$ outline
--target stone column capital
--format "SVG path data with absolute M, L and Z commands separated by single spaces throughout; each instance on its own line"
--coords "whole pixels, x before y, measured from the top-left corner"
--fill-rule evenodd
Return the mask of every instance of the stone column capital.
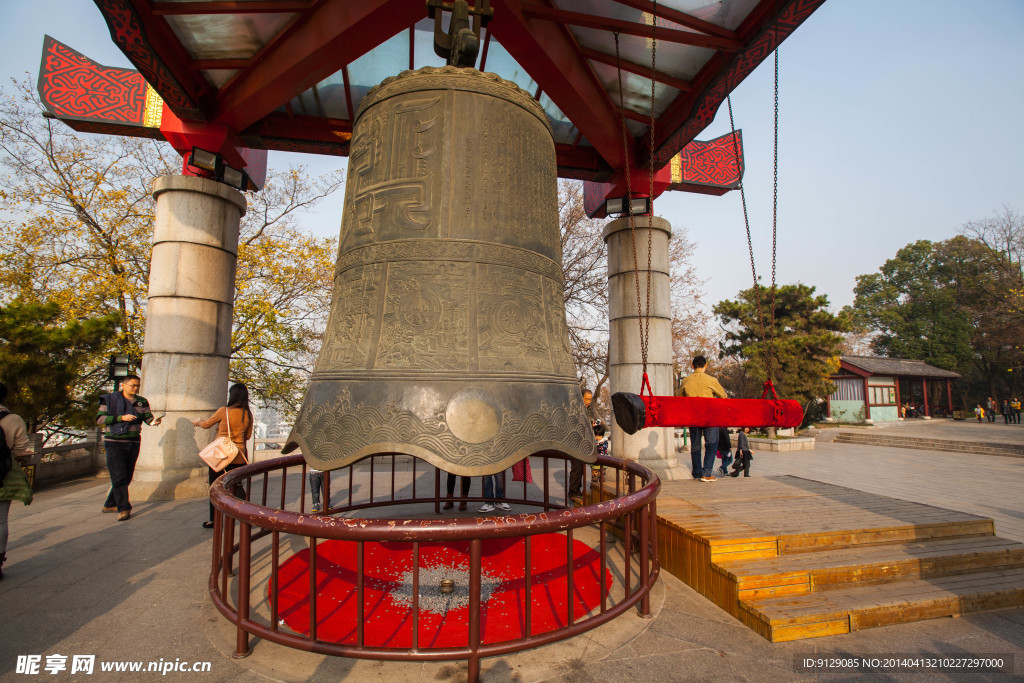
M 210 179 L 194 176 L 172 175 L 158 177 L 153 184 L 153 198 L 157 198 L 162 194 L 169 191 L 184 191 L 205 194 L 222 199 L 234 205 L 240 211 L 240 216 L 244 216 L 246 209 L 246 200 L 244 194 L 222 183 Z
M 637 229 L 648 229 L 661 230 L 671 237 L 671 223 L 666 219 L 655 216 L 648 216 L 637 216 L 633 218 L 633 226 Z M 630 217 L 626 216 L 610 221 L 603 230 L 602 238 L 607 242 L 610 236 L 617 232 L 631 230 Z

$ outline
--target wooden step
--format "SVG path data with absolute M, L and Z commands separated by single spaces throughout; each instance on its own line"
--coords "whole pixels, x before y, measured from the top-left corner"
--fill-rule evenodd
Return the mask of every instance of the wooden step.
M 1024 568 L 1011 569 L 925 579 L 892 582 L 887 584 L 822 591 L 802 595 L 769 598 L 740 602 L 740 620 L 774 643 L 778 642 L 843 633 L 873 627 L 990 610 L 1024 606 Z
M 1024 544 L 992 536 L 879 545 L 808 553 L 783 555 L 769 559 L 753 560 L 716 560 L 717 570 L 737 584 L 739 600 L 746 601 L 848 587 L 852 583 L 868 585 L 897 580 L 938 577 L 952 574 L 1024 567 Z
M 994 522 L 990 519 L 976 518 L 956 521 L 937 519 L 933 522 L 922 520 L 912 524 L 876 527 L 866 527 L 857 529 L 827 528 L 817 533 L 784 535 L 778 536 L 778 555 L 814 552 L 829 549 L 838 549 L 890 544 L 894 543 L 940 539 L 953 539 L 994 536 Z

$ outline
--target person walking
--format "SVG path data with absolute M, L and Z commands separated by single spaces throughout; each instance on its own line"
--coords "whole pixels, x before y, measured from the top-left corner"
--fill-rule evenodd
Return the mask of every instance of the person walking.
M 441 506 L 445 510 L 449 510 L 453 508 L 454 504 L 453 500 L 456 481 L 456 475 L 452 473 L 448 472 L 446 478 L 446 491 L 448 500 Z M 460 476 L 461 486 L 460 490 L 462 499 L 468 497 L 471 485 L 471 477 L 465 476 Z M 467 501 L 461 500 L 458 507 L 459 511 L 465 511 L 467 508 Z
M 152 426 L 159 426 L 163 417 L 155 417 L 150 410 L 148 401 L 138 394 L 140 387 L 140 377 L 130 373 L 121 380 L 119 391 L 101 396 L 96 424 L 104 427 L 104 446 L 107 465 L 111 481 L 111 487 L 102 509 L 104 513 L 118 512 L 117 521 L 128 521 L 132 507 L 129 498 L 129 486 L 132 481 L 141 443 L 141 426 L 143 422 Z
M 718 479 L 712 475 L 717 451 L 718 427 L 689 427 L 689 434 L 691 445 L 691 473 L 694 479 L 698 479 L 703 482 L 712 482 Z M 699 355 L 692 360 L 693 372 L 681 382 L 682 396 L 727 398 L 727 394 L 717 379 L 705 373 L 707 362 L 705 356 Z M 701 445 L 703 439 L 704 453 L 703 464 L 701 460 Z
M 737 439 L 736 456 L 731 477 L 738 477 L 741 470 L 744 472 L 744 477 L 750 477 L 750 467 L 753 457 L 748 438 L 749 428 L 743 428 L 738 434 Z
M 238 449 L 238 454 L 225 468 L 222 472 L 209 471 L 208 480 L 211 485 L 224 473 L 247 464 L 247 455 L 246 442 L 253 435 L 254 422 L 249 403 L 249 395 L 247 387 L 244 383 L 236 383 L 229 388 L 227 405 L 220 408 L 205 420 L 192 420 L 193 426 L 207 430 L 215 425 L 219 427 L 215 438 L 228 437 L 230 432 L 230 439 Z M 202 524 L 203 528 L 213 529 L 214 509 L 211 501 L 209 508 L 209 521 Z
M 719 468 L 719 473 L 722 477 L 729 476 L 728 469 L 729 465 L 733 462 L 732 452 L 732 445 L 730 435 L 728 428 L 721 427 L 718 431 L 718 439 L 717 452 L 722 462 Z
M 985 412 L 984 408 L 982 408 L 981 404 L 977 404 L 976 408 L 973 410 L 976 416 L 979 423 L 983 422 L 985 416 Z
M 0 579 L 4 578 L 2 568 L 6 560 L 6 550 L 9 534 L 8 518 L 12 501 L 18 500 L 27 505 L 32 502 L 32 491 L 26 476 L 21 468 L 28 463 L 31 456 L 31 445 L 24 420 L 19 416 L 12 413 L 3 405 L 7 398 L 8 391 L 6 385 L 0 381 L 0 463 L 6 471 L 0 484 Z
M 1016 424 L 1021 424 L 1021 400 L 1015 396 L 1011 402 L 1011 406 L 1013 413 L 1013 422 Z
M 1013 421 L 1013 410 L 1010 403 L 1009 399 L 1004 398 L 1002 402 L 1001 409 L 1001 413 L 1004 419 L 1004 424 L 1011 424 Z
M 985 414 L 987 415 L 989 423 L 995 423 L 995 417 L 998 410 L 998 404 L 991 396 L 987 398 L 985 409 Z

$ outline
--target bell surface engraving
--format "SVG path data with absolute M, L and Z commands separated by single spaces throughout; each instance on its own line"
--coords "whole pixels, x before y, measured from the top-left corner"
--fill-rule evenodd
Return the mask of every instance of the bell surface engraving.
M 370 455 L 395 452 L 413 455 L 451 472 L 468 476 L 498 472 L 531 454 L 552 450 L 591 463 L 594 458 L 594 441 L 571 359 L 563 300 L 554 145 L 546 115 L 533 98 L 510 82 L 468 68 L 444 67 L 402 73 L 369 91 L 355 117 L 332 305 L 321 354 L 284 452 L 300 448 L 308 463 L 319 469 L 335 469 Z

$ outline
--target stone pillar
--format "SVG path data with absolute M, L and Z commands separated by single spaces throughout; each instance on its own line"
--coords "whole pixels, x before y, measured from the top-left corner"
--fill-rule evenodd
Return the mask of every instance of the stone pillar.
M 154 183 L 156 210 L 140 393 L 149 400 L 154 415 L 164 415 L 160 427 L 143 426 L 141 450 L 130 492 L 133 500 L 161 500 L 207 496 L 207 470 L 198 457 L 198 451 L 211 440 L 214 430 L 196 430 L 190 420 L 206 417 L 226 403 L 239 225 L 246 206 L 244 195 L 228 186 L 208 179 L 188 176 L 163 176 Z
M 602 234 L 608 248 L 610 355 L 610 391 L 640 393 L 643 372 L 633 252 L 629 217 L 610 221 Z M 655 395 L 673 395 L 670 282 L 668 248 L 671 231 L 670 222 L 660 217 L 639 216 L 634 218 L 641 305 L 645 301 L 648 276 L 651 280 L 650 299 L 650 314 L 647 373 Z M 678 464 L 675 449 L 674 428 L 644 428 L 632 436 L 626 434 L 612 421 L 612 454 L 619 458 L 635 460 L 656 471 L 664 478 L 689 478 L 689 468 L 673 470 Z M 647 263 L 648 234 L 652 239 L 650 272 Z

